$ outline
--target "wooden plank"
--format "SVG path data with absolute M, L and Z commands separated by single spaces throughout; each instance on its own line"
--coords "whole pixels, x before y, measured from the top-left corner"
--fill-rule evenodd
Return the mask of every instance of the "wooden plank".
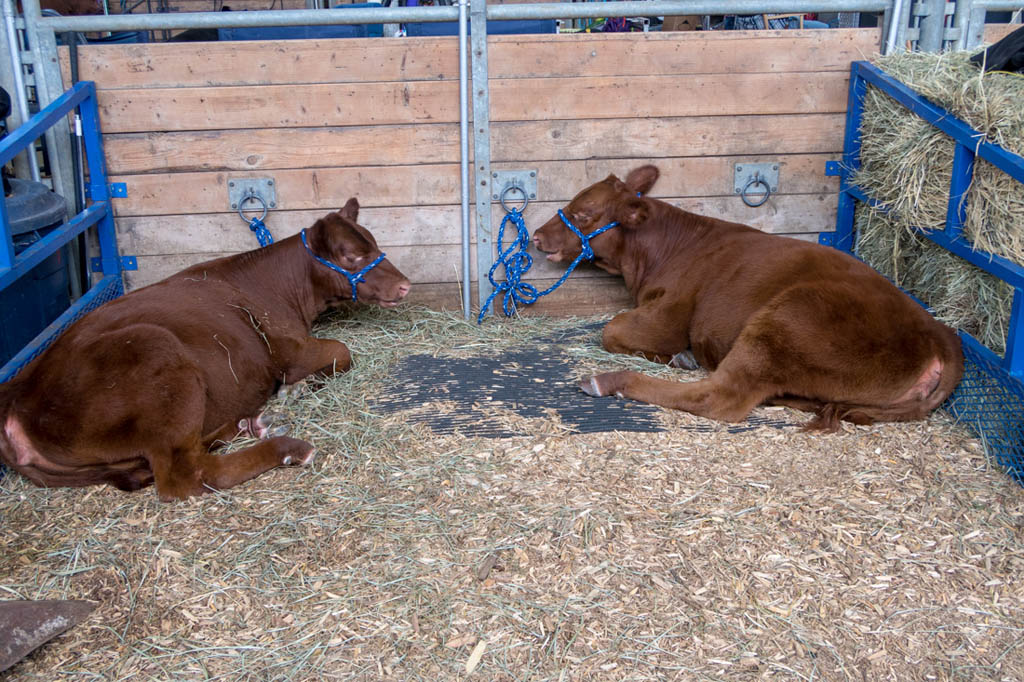
M 420 123 L 458 123 L 459 105 L 457 82 L 409 82 L 288 86 L 169 88 L 100 92 L 99 103 L 104 133 L 381 125 Z M 848 74 L 837 72 L 814 73 L 706 74 L 687 76 L 644 76 L 555 79 L 492 80 L 490 121 L 539 121 L 573 119 L 754 115 L 846 112 Z
M 624 178 L 631 169 L 653 161 L 662 174 L 651 195 L 661 197 L 693 197 L 731 194 L 735 163 L 777 162 L 780 166 L 780 194 L 812 194 L 833 193 L 838 190 L 838 178 L 824 176 L 824 164 L 836 154 L 790 155 L 786 154 L 649 159 L 591 159 L 580 161 L 548 161 L 493 164 L 493 170 L 531 169 L 538 173 L 538 201 L 567 201 L 584 187 L 614 173 Z M 275 170 L 271 174 L 275 182 L 279 210 L 330 210 L 338 208 L 351 196 L 356 196 L 363 207 L 446 205 L 460 202 L 459 166 L 455 164 L 426 164 L 418 166 L 406 166 Z M 260 176 L 252 173 L 188 172 L 184 173 L 110 176 L 110 181 L 127 184 L 127 197 L 113 199 L 116 215 L 123 217 L 145 215 L 178 215 L 185 211 L 192 213 L 213 213 L 227 210 L 228 182 L 234 179 Z
M 491 157 L 494 162 L 510 161 L 632 157 L 643 156 L 652 158 L 715 155 L 837 152 L 841 148 L 845 119 L 844 114 L 807 114 L 784 116 L 753 116 L 586 120 L 499 123 L 492 126 Z
M 983 41 L 987 44 L 995 43 L 1007 35 L 1020 28 L 1021 24 L 986 24 L 984 28 Z
M 386 38 L 205 43 L 155 43 L 139 45 L 90 45 L 79 48 L 80 78 L 96 81 L 100 89 L 231 85 L 449 80 L 458 78 L 457 37 L 417 38 Z M 509 78 L 674 75 L 709 73 L 768 73 L 836 71 L 848 74 L 850 62 L 878 52 L 879 28 L 818 31 L 753 31 L 494 36 L 489 38 L 489 70 L 493 79 Z M 66 64 L 67 48 L 61 48 L 60 57 Z
M 440 80 L 458 80 L 457 38 L 350 38 L 322 40 L 251 41 L 184 43 L 155 43 L 131 45 L 85 45 L 78 49 L 80 78 L 95 81 L 100 90 L 156 87 L 241 86 L 281 84 Z M 62 61 L 68 62 L 67 47 L 58 50 Z
M 249 171 L 292 168 L 322 168 L 326 159 L 352 166 L 458 163 L 459 132 L 456 124 L 265 130 L 190 131 L 167 133 L 134 133 L 104 136 L 109 173 L 117 175 L 187 171 Z M 607 158 L 654 158 L 717 155 L 834 153 L 842 148 L 844 114 L 806 114 L 720 117 L 714 116 L 675 118 L 579 120 L 495 123 L 492 127 L 492 158 L 493 162 Z
M 116 220 L 120 250 L 127 255 L 144 256 L 184 254 L 216 254 L 248 250 L 256 247 L 257 243 L 249 228 L 235 213 L 121 218 Z M 748 208 L 736 197 L 720 197 L 679 199 L 668 202 L 696 213 L 747 224 L 769 233 L 780 234 L 820 232 L 833 229 L 837 199 L 835 195 L 788 195 L 777 197 L 760 208 Z M 396 248 L 460 248 L 459 206 L 446 207 L 365 209 L 360 212 L 360 222 L 372 232 L 382 250 L 389 253 Z M 284 211 L 274 213 L 265 222 L 276 240 L 281 240 L 314 223 L 324 213 L 317 211 Z M 526 215 L 526 227 L 531 233 L 554 215 L 561 204 L 538 202 L 530 206 Z M 505 213 L 496 204 L 492 210 L 492 228 L 496 236 Z M 515 238 L 514 226 L 508 226 L 504 237 L 507 245 Z

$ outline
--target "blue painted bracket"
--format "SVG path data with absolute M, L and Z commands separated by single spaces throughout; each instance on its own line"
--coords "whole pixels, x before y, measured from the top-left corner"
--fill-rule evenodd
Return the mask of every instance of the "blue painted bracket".
M 822 234 L 820 241 L 851 253 L 854 246 L 854 211 L 858 200 L 886 210 L 851 181 L 860 166 L 861 139 L 859 133 L 867 84 L 878 88 L 917 115 L 949 136 L 956 143 L 945 226 L 942 230 L 918 230 L 923 236 L 976 266 L 998 277 L 1015 288 L 1005 354 L 1001 358 L 964 331 L 959 333 L 966 345 L 986 360 L 1018 379 L 1024 378 L 1024 268 L 1002 257 L 977 250 L 962 235 L 965 212 L 966 194 L 972 179 L 975 159 L 981 157 L 1019 182 L 1024 183 L 1024 158 L 986 140 L 984 136 L 942 108 L 928 101 L 906 85 L 866 62 L 853 62 L 851 72 L 843 158 L 838 168 L 840 179 L 839 205 L 835 232 Z
M 89 80 L 77 84 L 10 134 L 0 142 L 0 165 L 5 165 L 53 126 L 78 107 L 82 119 L 83 137 L 89 177 L 87 193 L 92 202 L 87 208 L 19 254 L 15 255 L 6 201 L 0 201 L 0 290 L 7 287 L 87 229 L 95 227 L 100 250 L 99 267 L 104 277 L 96 283 L 59 318 L 32 341 L 29 345 L 0 369 L 0 381 L 6 381 L 49 345 L 61 330 L 86 311 L 122 292 L 121 273 L 126 267 L 117 250 L 114 222 L 110 204 L 112 189 L 108 184 L 97 105 L 95 85 Z

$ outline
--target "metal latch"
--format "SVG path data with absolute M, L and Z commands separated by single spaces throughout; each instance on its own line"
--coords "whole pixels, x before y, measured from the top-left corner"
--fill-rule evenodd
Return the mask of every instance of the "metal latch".
M 537 199 L 537 170 L 524 170 L 498 171 L 492 172 L 492 185 L 493 191 L 492 200 L 501 202 L 507 213 L 509 209 L 507 202 L 522 201 L 523 205 L 517 209 L 522 213 L 529 201 Z
M 780 165 L 778 162 L 754 163 L 741 162 L 735 164 L 734 177 L 734 193 L 739 195 L 746 205 L 753 207 L 762 206 L 772 194 L 778 191 L 779 183 L 779 169 Z
M 276 208 L 276 184 L 273 178 L 262 177 L 264 178 L 236 178 L 228 180 L 229 203 L 231 210 L 263 210 L 265 215 L 266 210 L 270 208 Z

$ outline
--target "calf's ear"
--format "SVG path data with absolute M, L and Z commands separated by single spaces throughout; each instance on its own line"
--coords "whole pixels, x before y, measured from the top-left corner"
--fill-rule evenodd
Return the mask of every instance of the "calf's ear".
M 352 197 L 347 202 L 343 208 L 339 212 L 342 216 L 354 222 L 357 222 L 359 208 L 359 204 L 356 198 Z
M 615 220 L 621 225 L 627 228 L 634 228 L 645 222 L 649 215 L 649 210 L 645 201 L 637 197 L 630 197 L 619 204 L 616 211 Z
M 652 165 L 645 165 L 632 170 L 628 175 L 626 181 L 626 185 L 631 192 L 641 194 L 647 194 L 659 177 L 660 173 L 656 167 Z

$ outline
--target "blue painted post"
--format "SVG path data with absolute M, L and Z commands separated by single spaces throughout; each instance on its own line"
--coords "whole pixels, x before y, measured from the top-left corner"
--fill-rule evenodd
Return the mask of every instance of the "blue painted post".
M 8 213 L 6 205 L 6 201 L 0 198 L 0 232 L 2 232 L 2 243 L 0 243 L 0 271 L 9 269 L 13 267 L 15 256 Z
M 1006 342 L 1006 349 L 1003 360 L 1003 367 L 1013 376 L 1017 378 L 1024 378 L 1024 333 L 1021 333 L 1024 325 L 1024 288 L 1015 288 L 1009 324 L 1009 329 Z
M 974 151 L 958 141 L 955 146 L 946 221 L 945 231 L 950 238 L 955 239 L 960 236 L 966 217 L 966 195 L 972 181 L 975 161 Z
M 90 96 L 80 107 L 83 131 L 83 141 L 89 169 L 89 196 L 93 202 L 110 202 L 109 189 L 107 185 L 107 175 L 102 148 L 102 142 L 95 88 L 93 82 L 88 82 Z M 100 251 L 101 268 L 104 275 L 117 274 L 122 270 L 116 242 L 116 236 L 112 210 L 108 210 L 97 224 L 97 228 Z
M 850 190 L 853 185 L 851 179 L 860 166 L 860 149 L 861 145 L 860 126 L 866 91 L 866 82 L 859 76 L 858 63 L 854 62 L 851 67 L 844 144 L 844 150 L 840 172 L 840 187 L 838 203 L 836 228 L 831 245 L 836 248 L 850 253 L 854 252 L 854 224 L 856 201 Z

